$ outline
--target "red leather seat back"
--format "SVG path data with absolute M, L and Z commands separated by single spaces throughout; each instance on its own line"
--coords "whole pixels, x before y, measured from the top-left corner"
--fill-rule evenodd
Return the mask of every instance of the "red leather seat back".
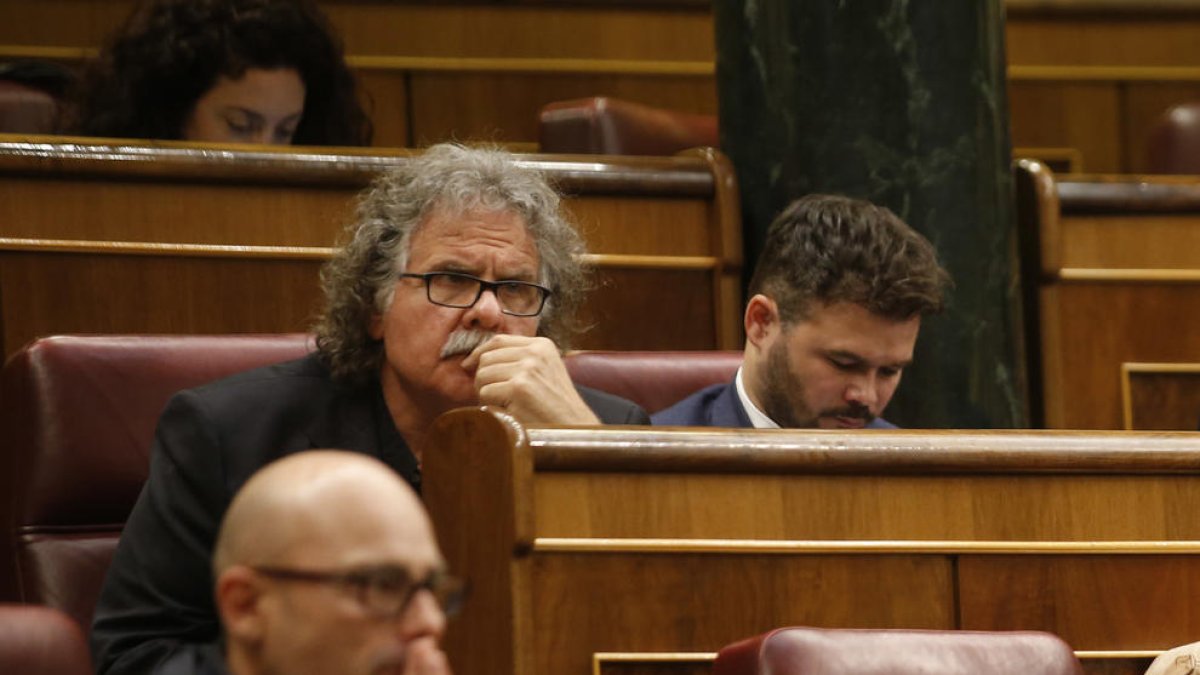
M 90 625 L 92 611 L 123 525 L 146 478 L 155 424 L 168 398 L 177 391 L 258 366 L 300 357 L 312 349 L 310 336 L 292 335 L 198 336 L 62 336 L 35 341 L 13 356 L 0 375 L 0 425 L 3 441 L 0 517 L 6 532 L 0 539 L 0 599 L 49 605 L 67 613 L 81 625 Z M 653 413 L 706 385 L 729 380 L 741 360 L 741 352 L 583 352 L 568 357 L 568 369 L 580 383 L 632 399 Z
M 543 107 L 539 114 L 539 150 L 544 153 L 569 153 L 635 155 L 670 155 L 692 147 L 717 147 L 719 143 L 717 116 L 692 114 L 661 109 L 603 96 L 550 103 Z
M 714 665 L 713 675 L 917 675 L 960 675 L 967 672 L 976 675 L 1081 675 L 1082 669 L 1071 648 L 1057 636 L 1040 632 L 1003 632 L 861 629 L 783 628 L 728 646 L 721 650 Z
M 122 527 L 146 477 L 154 429 L 165 403 L 173 393 L 249 368 L 302 356 L 310 350 L 310 337 L 300 334 L 289 335 L 203 336 L 61 336 L 35 341 L 10 358 L 0 375 L 0 427 L 3 431 L 3 496 L 0 509 L 6 535 L 0 538 L 0 599 L 49 605 L 62 610 L 82 625 L 89 625 L 94 604 Z
M 1148 135 L 1147 148 L 1147 173 L 1160 174 L 1200 174 L 1200 101 L 1177 105 L 1169 109 L 1155 121 Z
M 575 382 L 632 400 L 652 414 L 666 408 L 698 390 L 710 385 L 731 381 L 742 361 L 743 353 L 739 351 L 684 351 L 664 352 L 642 351 L 619 352 L 613 351 L 586 351 L 570 353 L 566 359 L 567 368 Z
M 28 605 L 0 605 L 0 673 L 27 675 L 90 675 L 92 671 L 88 649 L 80 628 L 74 621 L 62 613 L 47 607 Z
M 17 82 L 0 79 L 0 133 L 29 134 L 53 134 L 57 111 L 57 101 L 49 94 L 36 88 Z

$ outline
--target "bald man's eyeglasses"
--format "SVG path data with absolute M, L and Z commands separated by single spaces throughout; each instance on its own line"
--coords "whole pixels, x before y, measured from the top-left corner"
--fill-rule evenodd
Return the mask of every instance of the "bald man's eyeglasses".
M 327 572 L 267 566 L 257 566 L 250 568 L 261 575 L 281 580 L 338 585 L 350 591 L 364 607 L 373 614 L 385 618 L 397 617 L 405 613 L 418 592 L 422 590 L 429 591 L 447 616 L 454 616 L 460 610 L 465 593 L 465 583 L 443 570 L 434 570 L 423 579 L 415 580 L 407 569 L 397 566 L 383 566 L 355 569 L 342 572 Z
M 513 316 L 530 317 L 540 314 L 548 297 L 552 294 L 551 290 L 534 283 L 512 280 L 490 282 L 468 274 L 452 272 L 430 272 L 426 273 L 400 273 L 399 278 L 416 278 L 424 281 L 429 302 L 438 305 L 455 308 L 470 308 L 477 303 L 484 290 L 491 291 L 495 296 L 502 312 Z

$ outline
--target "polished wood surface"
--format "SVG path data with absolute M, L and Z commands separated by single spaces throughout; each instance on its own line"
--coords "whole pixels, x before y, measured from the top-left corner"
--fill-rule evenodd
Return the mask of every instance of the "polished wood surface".
M 1122 368 L 1122 391 L 1124 428 L 1144 430 L 1200 430 L 1200 363 L 1123 363 Z
M 37 336 L 63 332 L 155 332 L 178 333 L 291 332 L 305 329 L 318 307 L 317 271 L 351 217 L 355 195 L 379 172 L 406 160 L 414 151 L 264 150 L 242 146 L 197 148 L 177 143 L 60 143 L 9 137 L 0 140 L 0 295 L 5 355 Z M 583 260 L 593 273 L 593 291 L 582 309 L 583 332 L 572 346 L 602 349 L 706 349 L 739 347 L 741 246 L 737 188 L 726 160 L 716 152 L 698 152 L 673 158 L 521 157 L 520 162 L 540 171 L 565 194 L 564 209 L 578 226 L 591 251 Z
M 466 409 L 445 415 L 434 427 L 436 453 L 425 458 L 426 500 L 450 566 L 469 577 L 488 579 L 488 598 L 470 603 L 449 637 L 451 659 L 460 673 L 624 673 L 620 660 L 599 654 L 662 654 L 660 671 L 644 655 L 632 673 L 686 671 L 669 654 L 708 654 L 739 638 L 784 625 L 904 627 L 1050 630 L 1084 653 L 1089 673 L 1130 672 L 1153 652 L 1184 642 L 1200 630 L 1186 587 L 1200 568 L 1200 434 L 1111 432 L 844 432 L 637 428 L 530 428 L 483 410 Z
M 1037 328 L 1028 336 L 1037 351 L 1033 381 L 1041 381 L 1040 397 L 1044 423 L 1051 428 L 1119 429 L 1125 426 L 1122 398 L 1122 364 L 1137 362 L 1187 363 L 1200 361 L 1200 343 L 1191 337 L 1200 333 L 1200 182 L 1185 177 L 1115 176 L 1067 176 L 1058 181 L 1042 166 L 1029 162 L 1018 164 L 1017 177 L 1028 323 Z
M 712 13 L 704 2 L 559 2 L 449 3 L 336 0 L 321 3 L 345 41 L 348 58 L 373 102 L 377 146 L 416 147 L 450 138 L 535 144 L 537 111 L 548 102 L 604 94 L 665 108 L 701 113 L 716 113 Z M 1191 2 L 1009 0 L 1006 30 L 1012 133 L 1015 146 L 1069 148 L 1089 172 L 1139 172 L 1146 168 L 1143 145 L 1150 123 L 1170 105 L 1200 98 L 1200 53 L 1195 36 L 1200 19 L 1200 7 Z M 0 5 L 0 58 L 44 58 L 74 63 L 93 51 L 129 10 L 131 0 L 8 0 Z

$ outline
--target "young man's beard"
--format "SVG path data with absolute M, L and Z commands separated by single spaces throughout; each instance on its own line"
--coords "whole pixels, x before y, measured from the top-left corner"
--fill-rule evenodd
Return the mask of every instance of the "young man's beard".
M 825 411 L 812 411 L 805 403 L 804 381 L 790 370 L 785 343 L 781 339 L 771 347 L 767 355 L 765 370 L 760 380 L 763 384 L 762 397 L 763 412 L 783 428 L 817 428 L 820 418 L 840 417 L 863 420 L 864 426 L 875 419 L 868 408 L 860 404 L 848 404 L 843 407 Z

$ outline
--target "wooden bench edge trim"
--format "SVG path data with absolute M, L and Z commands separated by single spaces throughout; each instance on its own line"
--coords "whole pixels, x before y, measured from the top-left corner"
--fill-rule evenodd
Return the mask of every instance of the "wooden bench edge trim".
M 899 554 L 942 555 L 977 554 L 1000 555 L 1171 555 L 1200 554 L 1200 541 L 957 541 L 935 540 L 876 541 L 699 539 L 669 538 L 642 539 L 539 537 L 534 540 L 533 551 L 541 553 L 605 554 L 618 553 L 657 554 L 674 555 L 700 553 L 751 555 Z
M 1024 474 L 1167 474 L 1200 475 L 1200 434 L 1193 432 L 1086 432 L 1001 430 L 986 432 L 919 430 L 836 432 L 821 432 L 817 430 L 772 432 L 729 429 L 646 427 L 550 427 L 527 429 L 537 472 L 662 473 L 791 474 L 812 475 L 845 474 L 891 475 L 896 474 L 1017 475 Z
M 377 174 L 406 161 L 419 150 L 406 149 L 368 153 L 348 148 L 333 148 L 321 153 L 317 147 L 268 151 L 238 146 L 199 147 L 175 142 L 139 142 L 120 139 L 80 139 L 75 142 L 51 142 L 51 136 L 30 137 L 37 140 L 18 140 L 20 136 L 0 136 L 0 174 L 26 179 L 33 175 L 77 178 L 126 176 L 146 180 L 173 182 L 198 179 L 216 183 L 262 183 L 364 188 Z M 716 185 L 709 164 L 697 157 L 649 157 L 517 155 L 517 165 L 541 172 L 563 192 L 588 195 L 643 195 L 673 197 L 712 197 Z
M 262 258 L 272 259 L 327 260 L 336 253 L 336 248 L 253 245 L 237 245 L 108 241 L 0 238 L 0 252 L 18 252 L 115 255 L 127 255 L 177 257 Z M 583 254 L 578 260 L 584 265 L 599 269 L 691 270 L 708 271 L 721 269 L 720 260 L 710 256 L 631 255 L 626 254 Z
M 1066 283 L 1137 283 L 1141 284 L 1156 283 L 1189 284 L 1200 283 L 1200 269 L 1102 268 L 1075 268 L 1065 267 L 1049 273 L 1047 281 L 1056 281 Z
M 187 244 L 136 242 L 0 238 L 0 252 L 20 252 L 148 256 L 181 257 L 266 258 L 301 260 L 325 260 L 332 256 L 336 249 L 321 247 L 264 246 L 249 246 L 206 244 Z
M 1087 214 L 1096 215 L 1119 215 L 1200 213 L 1200 183 L 1193 178 L 1161 175 L 1096 175 L 1092 176 L 1072 176 L 1070 180 L 1057 180 L 1057 190 L 1063 215 Z

